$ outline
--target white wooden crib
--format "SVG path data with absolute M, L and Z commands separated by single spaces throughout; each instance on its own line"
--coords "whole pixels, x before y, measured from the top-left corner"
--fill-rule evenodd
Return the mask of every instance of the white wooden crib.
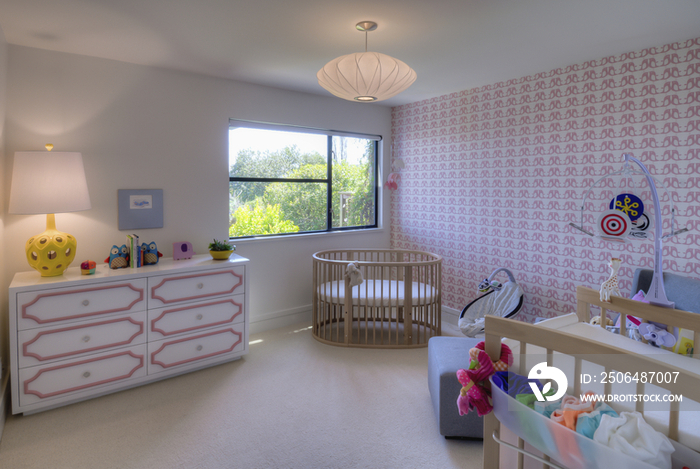
M 441 257 L 434 254 L 418 251 L 375 249 L 346 249 L 316 252 L 313 257 L 313 336 L 321 342 L 334 345 L 362 347 L 389 348 L 423 347 L 427 345 L 429 338 L 441 334 Z
M 594 315 L 613 311 L 684 328 L 695 332 L 695 346 L 699 344 L 700 314 L 654 306 L 615 296 L 610 303 L 601 303 L 598 292 L 580 285 L 577 290 L 577 313 L 553 319 L 536 325 L 490 316 L 486 317 L 486 350 L 494 361 L 499 358 L 501 339 L 512 348 L 515 359 L 512 371 L 527 376 L 532 366 L 544 360 L 566 372 L 569 383 L 568 393 L 576 397 L 592 387 L 594 392 L 609 395 L 632 393 L 639 395 L 671 392 L 682 395 L 683 403 L 648 404 L 641 400 L 635 403 L 609 404 L 618 411 L 635 410 L 642 413 L 647 422 L 670 438 L 675 448 L 673 467 L 700 467 L 700 363 L 697 352 L 693 357 L 683 356 L 642 343 L 589 324 L 591 306 L 595 308 Z M 523 468 L 523 453 L 534 453 L 545 461 L 553 461 L 551 467 L 565 467 L 569 469 L 624 468 L 645 469 L 653 467 L 626 456 L 557 424 L 552 428 L 544 417 L 529 409 L 518 407 L 512 399 L 497 389 L 492 391 L 494 399 L 494 412 L 486 416 L 484 422 L 484 451 L 483 468 L 498 469 L 500 458 L 514 458 L 506 452 L 518 451 L 517 468 Z M 655 380 L 653 386 L 639 381 L 619 385 L 592 381 L 603 372 L 620 372 L 629 376 L 657 373 L 675 377 L 669 382 Z M 511 448 L 501 439 L 502 427 L 506 427 L 518 437 Z M 500 467 L 517 467 L 513 462 Z M 538 462 L 537 467 L 549 467 Z

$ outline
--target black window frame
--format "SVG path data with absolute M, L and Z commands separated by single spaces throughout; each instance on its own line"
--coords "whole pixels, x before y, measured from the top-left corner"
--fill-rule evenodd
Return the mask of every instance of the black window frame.
M 272 234 L 260 234 L 236 237 L 229 237 L 230 241 L 268 237 L 337 232 L 378 228 L 379 224 L 379 144 L 382 140 L 382 136 L 349 132 L 330 130 L 283 124 L 279 124 L 229 119 L 229 130 L 241 127 L 264 130 L 319 134 L 327 136 L 327 153 L 326 157 L 327 173 L 326 179 L 318 179 L 304 178 L 300 179 L 290 178 L 271 178 L 241 177 L 231 176 L 229 167 L 229 188 L 231 182 L 290 183 L 325 183 L 327 186 L 326 229 Z M 332 142 L 333 137 L 340 137 L 361 138 L 373 141 L 374 150 L 374 223 L 370 225 L 362 225 L 333 227 L 334 216 L 333 211 L 332 188 L 333 155 Z

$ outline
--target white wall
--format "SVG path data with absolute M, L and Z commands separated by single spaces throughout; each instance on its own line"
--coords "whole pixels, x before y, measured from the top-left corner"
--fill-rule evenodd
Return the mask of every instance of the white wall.
M 164 189 L 164 228 L 137 231 L 144 241 L 155 241 L 166 257 L 172 256 L 172 242 L 191 241 L 197 253 L 205 253 L 209 240 L 228 236 L 228 118 L 233 118 L 291 124 L 384 135 L 382 150 L 389 155 L 391 119 L 390 108 L 348 102 L 332 97 L 317 96 L 144 66 L 10 45 L 7 102 L 5 196 L 6 211 L 13 152 L 43 149 L 44 143 L 54 143 L 55 150 L 82 152 L 93 209 L 89 211 L 56 215 L 57 227 L 78 238 L 77 262 L 88 259 L 102 262 L 113 244 L 123 244 L 125 233 L 118 230 L 117 189 Z M 254 331 L 280 324 L 269 320 L 286 316 L 289 321 L 308 316 L 311 292 L 311 253 L 330 247 L 389 247 L 389 228 L 350 234 L 331 234 L 239 242 L 237 253 L 252 260 L 250 315 Z M 5 215 L 5 270 L 9 280 L 16 271 L 30 270 L 23 255 L 24 240 L 44 230 L 45 216 Z M 388 200 L 383 201 L 383 211 L 388 214 Z
M 8 312 L 8 297 L 6 285 L 8 276 L 4 267 L 5 263 L 4 250 L 5 243 L 4 232 L 4 207 L 0 211 L 0 285 L 3 285 L 0 289 L 0 438 L 4 429 L 6 402 L 6 385 L 9 374 L 8 357 L 9 347 L 7 338 Z M 8 47 L 2 30 L 0 27 L 0 168 L 5 168 L 5 125 L 7 70 L 7 53 Z M 4 194 L 4 179 L 0 176 L 0 194 Z

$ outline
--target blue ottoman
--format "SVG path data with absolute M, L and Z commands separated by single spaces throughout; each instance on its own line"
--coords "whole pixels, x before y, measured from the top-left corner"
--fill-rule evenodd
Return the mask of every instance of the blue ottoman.
M 460 416 L 457 404 L 457 400 L 462 386 L 456 378 L 456 370 L 469 367 L 469 350 L 477 345 L 482 339 L 463 337 L 451 337 L 441 336 L 430 338 L 428 345 L 429 362 L 428 367 L 428 385 L 440 433 L 447 438 L 461 437 L 478 438 L 483 438 L 483 419 L 477 415 L 476 409 L 465 416 Z

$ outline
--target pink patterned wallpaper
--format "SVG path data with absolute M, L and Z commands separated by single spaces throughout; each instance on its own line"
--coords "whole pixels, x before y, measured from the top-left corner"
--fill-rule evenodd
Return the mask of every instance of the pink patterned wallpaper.
M 592 61 L 393 108 L 392 116 L 393 158 L 401 157 L 405 163 L 398 189 L 391 193 L 391 247 L 431 251 L 443 256 L 443 305 L 459 311 L 477 295 L 477 284 L 499 266 L 509 268 L 526 293 L 520 319 L 532 321 L 534 317 L 550 317 L 575 311 L 575 287 L 582 284 L 596 289 L 609 277 L 608 258 L 621 256 L 620 289 L 628 294 L 635 267 L 653 268 L 653 242 L 649 240 L 615 245 L 583 234 L 568 225 L 581 222 L 581 204 L 586 192 L 600 177 L 623 168 L 623 153 L 632 153 L 667 188 L 675 206 L 677 227 L 691 230 L 663 242 L 663 270 L 700 279 L 700 38 Z M 605 178 L 589 195 L 584 210 L 584 227 L 597 233 L 596 220 L 613 196 L 628 189 L 641 196 L 647 214 L 653 206 L 648 188 L 639 175 L 631 188 L 625 185 L 628 180 L 618 176 Z M 659 188 L 664 234 L 670 233 L 671 204 L 668 194 Z

